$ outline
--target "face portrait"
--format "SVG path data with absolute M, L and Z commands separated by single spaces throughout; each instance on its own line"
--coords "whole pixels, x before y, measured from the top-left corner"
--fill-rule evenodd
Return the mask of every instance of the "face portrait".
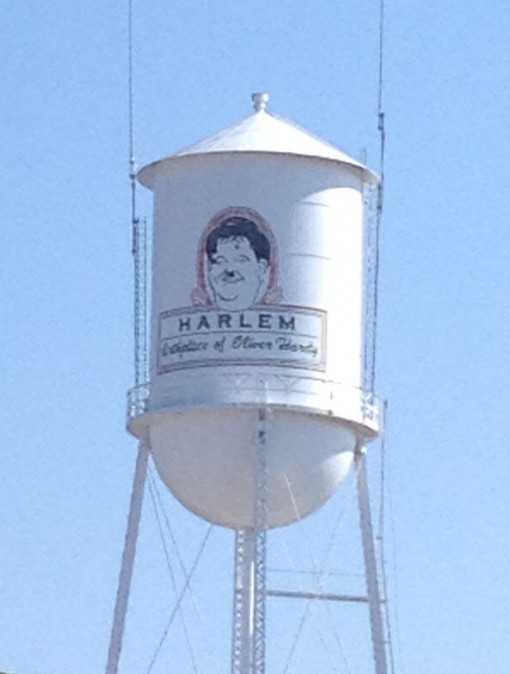
M 246 309 L 256 304 L 267 290 L 270 249 L 269 241 L 254 222 L 242 217 L 232 217 L 225 221 L 209 235 L 206 245 L 208 285 L 214 297 L 215 304 L 221 309 L 232 311 Z

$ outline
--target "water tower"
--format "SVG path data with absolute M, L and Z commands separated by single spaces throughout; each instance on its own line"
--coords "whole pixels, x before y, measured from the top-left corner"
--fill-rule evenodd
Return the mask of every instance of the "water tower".
M 165 485 L 184 506 L 204 520 L 236 530 L 235 594 L 232 674 L 264 673 L 265 550 L 267 530 L 290 524 L 317 510 L 333 495 L 354 462 L 361 462 L 365 445 L 380 434 L 379 408 L 372 391 L 363 390 L 366 233 L 363 201 L 366 190 L 377 185 L 377 177 L 363 165 L 290 122 L 269 114 L 267 94 L 253 95 L 254 112 L 239 123 L 177 153 L 143 167 L 136 179 L 155 194 L 151 281 L 150 370 L 148 381 L 138 382 L 129 397 L 128 429 L 141 443 L 117 606 L 108 673 L 116 671 L 136 537 L 146 461 L 149 452 Z M 385 674 L 384 638 L 364 470 L 358 479 L 371 623 L 377 674 Z

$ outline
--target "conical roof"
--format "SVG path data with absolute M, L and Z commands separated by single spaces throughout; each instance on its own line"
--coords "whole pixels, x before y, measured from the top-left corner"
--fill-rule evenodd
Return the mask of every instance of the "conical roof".
M 267 94 L 254 94 L 252 98 L 255 109 L 254 113 L 239 122 L 216 133 L 195 144 L 145 166 L 139 171 L 138 178 L 145 187 L 152 187 L 154 180 L 154 172 L 161 164 L 187 156 L 223 153 L 264 153 L 293 155 L 331 160 L 361 170 L 364 180 L 372 184 L 377 183 L 377 177 L 362 164 L 342 152 L 330 144 L 315 136 L 292 122 L 268 113 L 266 107 L 269 98 Z

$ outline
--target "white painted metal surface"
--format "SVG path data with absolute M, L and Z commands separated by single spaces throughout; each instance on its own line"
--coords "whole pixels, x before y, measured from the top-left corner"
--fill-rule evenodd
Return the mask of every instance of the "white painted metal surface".
M 149 452 L 149 445 L 142 439 L 139 445 L 134 477 L 123 555 L 114 612 L 114 618 L 111 632 L 106 669 L 106 674 L 117 674 L 119 670 L 119 665 L 130 591 L 135 558 L 147 471 Z
M 379 585 L 378 570 L 370 504 L 369 488 L 366 463 L 365 448 L 359 448 L 355 454 L 355 463 L 357 471 L 357 485 L 358 503 L 365 569 L 365 575 L 369 608 L 370 625 L 375 669 L 375 674 L 388 674 L 388 643 L 385 628 L 382 601 Z
M 341 163 L 359 171 L 365 181 L 373 185 L 377 185 L 377 177 L 363 165 L 338 149 L 292 122 L 266 112 L 266 104 L 255 97 L 264 95 L 254 94 L 255 113 L 237 123 L 210 136 L 203 140 L 176 153 L 145 166 L 138 174 L 139 181 L 145 186 L 153 189 L 160 176 L 161 168 L 168 163 L 175 164 L 178 158 L 189 156 L 202 156 L 208 154 L 242 153 L 249 152 L 290 155 L 326 159 Z
M 300 129 L 265 112 L 265 101 L 258 99 L 255 114 L 199 144 L 142 169 L 138 180 L 155 192 L 152 290 L 151 375 L 147 398 L 133 399 L 129 427 L 136 436 L 148 431 L 154 459 L 163 481 L 186 507 L 211 522 L 239 529 L 253 527 L 255 434 L 259 407 L 267 407 L 267 526 L 272 527 L 288 524 L 319 508 L 333 493 L 351 467 L 355 446 L 378 434 L 377 405 L 360 390 L 362 349 L 363 229 L 362 184 L 376 180 L 364 166 Z

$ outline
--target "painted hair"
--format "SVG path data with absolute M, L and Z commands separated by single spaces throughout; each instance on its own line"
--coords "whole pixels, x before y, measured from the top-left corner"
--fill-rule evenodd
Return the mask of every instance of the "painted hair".
M 219 240 L 227 240 L 245 238 L 250 244 L 258 261 L 265 259 L 269 265 L 271 253 L 271 246 L 267 237 L 260 229 L 256 223 L 247 218 L 239 216 L 232 216 L 222 221 L 220 225 L 209 233 L 206 240 L 205 250 L 209 261 L 213 262 Z

